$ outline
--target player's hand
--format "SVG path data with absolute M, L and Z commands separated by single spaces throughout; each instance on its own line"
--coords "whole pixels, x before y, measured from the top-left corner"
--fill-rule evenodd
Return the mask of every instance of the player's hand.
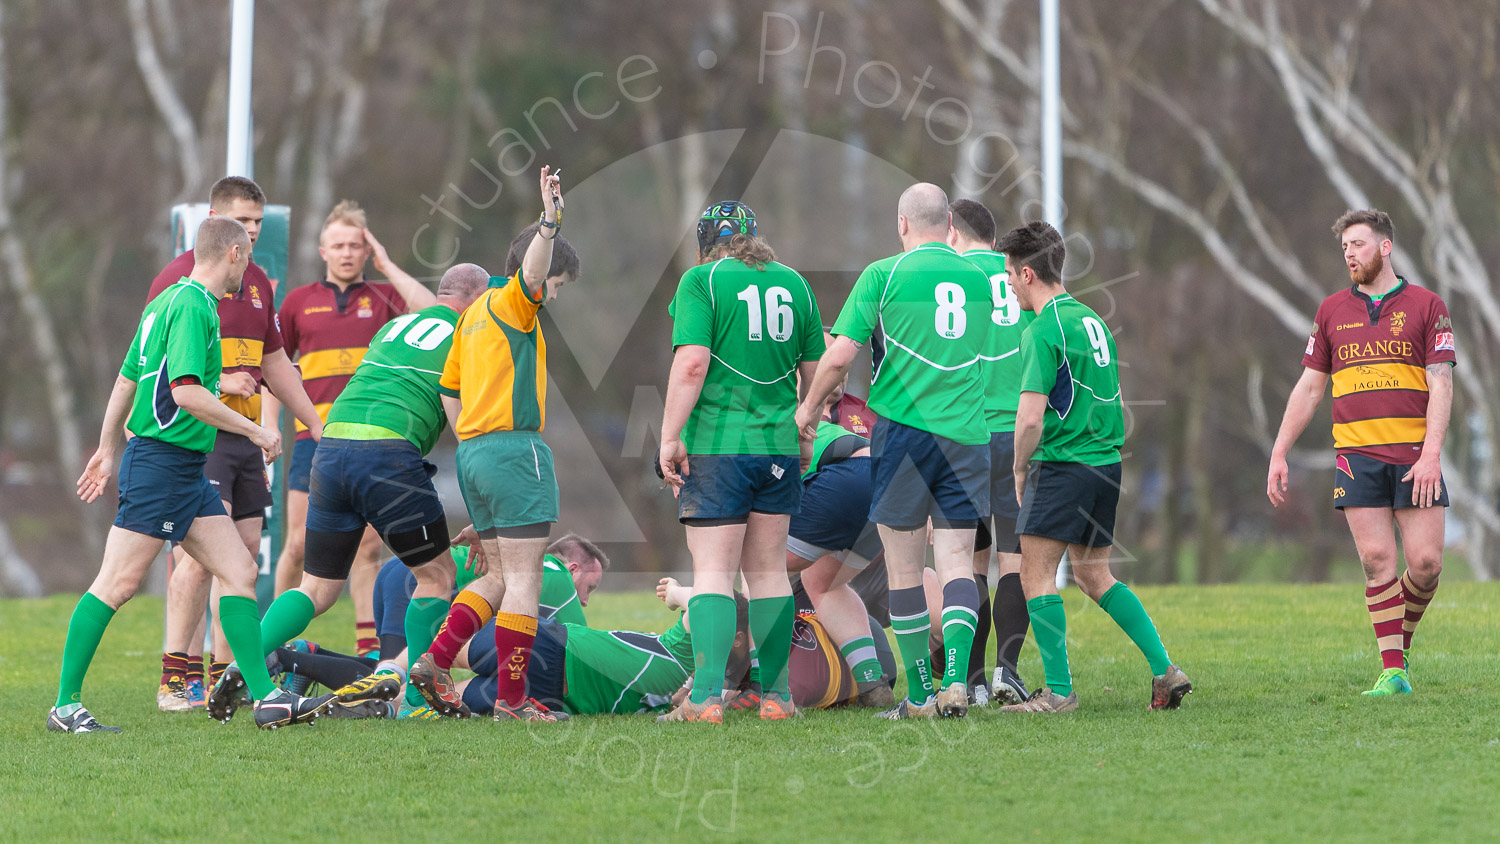
M 1029 466 L 1023 469 L 1016 469 L 1013 473 L 1015 496 L 1018 506 L 1023 503 L 1024 492 L 1029 471 Z
M 315 442 L 320 442 L 325 427 L 322 419 L 316 419 L 314 425 L 308 426 L 309 432 Z
M 658 465 L 663 479 L 675 488 L 681 488 L 684 482 L 684 478 L 690 475 L 689 459 L 685 446 L 680 439 L 664 440 L 660 447 L 658 458 Z
M 387 271 L 390 261 L 387 250 L 367 227 L 363 231 L 363 237 L 371 252 L 374 268 L 384 275 L 389 275 Z
M 547 217 L 548 221 L 555 220 L 557 211 L 561 209 L 560 188 L 560 167 L 555 174 L 549 165 L 544 165 L 540 172 L 540 191 L 544 213 L 550 212 Z
M 262 450 L 265 463 L 269 464 L 275 461 L 280 455 L 282 451 L 282 439 L 280 433 L 273 428 L 262 426 L 257 426 L 257 432 L 249 437 L 253 443 Z
M 673 591 L 679 588 L 680 584 L 675 578 L 669 577 L 664 577 L 659 580 L 656 589 L 656 594 L 659 599 L 664 602 L 669 610 L 677 610 L 682 608 L 672 600 Z
M 106 487 L 112 474 L 114 466 L 114 450 L 100 448 L 91 457 L 77 482 L 77 493 L 84 502 L 91 503 L 97 499 Z
M 817 429 L 823 415 L 821 408 L 815 408 L 804 402 L 798 406 L 795 417 L 796 423 L 800 437 L 811 440 L 816 438 Z
M 468 571 L 478 576 L 482 576 L 488 572 L 488 561 L 484 554 L 481 540 L 472 524 L 463 529 L 449 543 L 453 546 L 464 546 L 470 548 L 468 560 L 464 567 Z
M 1286 458 L 1273 455 L 1269 466 L 1267 484 L 1267 492 L 1268 498 L 1274 507 L 1279 507 L 1285 502 L 1288 485 L 1289 470 Z
M 1431 507 L 1440 498 L 1442 481 L 1440 457 L 1424 455 L 1402 477 L 1402 482 L 1412 482 L 1412 505 L 1422 508 Z
M 237 372 L 220 376 L 219 389 L 221 394 L 235 395 L 247 399 L 253 397 L 259 390 L 259 385 L 254 377 L 247 372 Z

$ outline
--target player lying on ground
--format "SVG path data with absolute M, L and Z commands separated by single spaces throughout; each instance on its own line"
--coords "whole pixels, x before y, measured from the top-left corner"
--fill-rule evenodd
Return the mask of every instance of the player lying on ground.
M 232 651 L 248 659 L 244 680 L 254 700 L 256 725 L 269 729 L 314 718 L 332 703 L 332 696 L 309 700 L 275 687 L 260 656 L 261 631 L 254 596 L 256 566 L 203 470 L 206 455 L 214 446 L 216 428 L 243 434 L 260 448 L 267 463 L 280 454 L 280 435 L 225 406 L 217 396 L 222 366 L 217 302 L 239 290 L 250 255 L 250 239 L 243 225 L 227 216 L 212 216 L 201 224 L 196 234 L 192 275 L 149 304 L 127 353 L 107 405 L 98 448 L 78 481 L 78 495 L 88 503 L 97 499 L 109 481 L 122 429 L 133 433 L 120 463 L 118 512 L 107 539 L 101 570 L 74 610 L 65 642 L 57 701 L 47 717 L 48 730 L 75 733 L 121 730 L 100 724 L 81 704 L 82 683 L 106 628 L 118 608 L 133 596 L 166 539 L 178 542 L 224 585 L 217 613 Z
M 432 306 L 392 320 L 378 332 L 360 366 L 329 410 L 323 434 L 313 460 L 307 516 L 305 569 L 299 587 L 282 593 L 268 608 L 262 623 L 262 651 L 266 655 L 303 632 L 312 620 L 337 602 L 369 524 L 404 563 L 412 569 L 418 583 L 406 617 L 407 637 L 425 647 L 446 612 L 455 577 L 445 512 L 431 479 L 437 468 L 424 459 L 436 442 L 446 422 L 436 385 L 461 313 L 486 289 L 490 275 L 474 264 L 458 264 L 444 273 Z M 210 714 L 222 720 L 232 716 L 242 684 L 238 666 L 231 666 L 214 686 L 208 701 Z M 400 680 L 340 692 L 339 704 L 350 705 L 372 697 L 388 700 L 400 686 Z
M 1186 675 L 1171 661 L 1154 624 L 1137 596 L 1111 574 L 1110 555 L 1121 480 L 1120 449 L 1124 440 L 1123 408 L 1114 338 L 1099 316 L 1069 295 L 1063 287 L 1064 241 L 1055 229 L 1043 222 L 1034 222 L 1008 232 L 997 244 L 1010 270 L 1009 282 L 1022 307 L 1038 315 L 1023 334 L 1021 388 L 1016 420 L 1013 490 L 1021 509 L 1017 529 L 1022 541 L 1022 583 L 1027 595 L 1032 631 L 1043 660 L 1047 684 L 1024 702 L 1004 707 L 1004 711 L 1064 713 L 1078 708 L 1069 669 L 1063 601 L 1057 593 L 1056 574 L 1063 553 L 1067 551 L 1077 585 L 1119 625 L 1146 657 L 1153 677 L 1150 709 L 1176 708 L 1192 687 Z
M 695 677 L 694 646 L 688 613 L 684 613 L 665 634 L 597 630 L 548 620 L 539 627 L 538 644 L 527 677 L 532 695 L 572 714 L 630 713 L 658 710 L 680 704 L 683 695 L 673 698 Z M 797 616 L 788 655 L 789 694 L 798 708 L 819 709 L 851 703 L 858 694 L 853 678 L 838 649 L 813 614 Z M 487 637 L 476 637 L 463 657 L 477 676 L 463 684 L 465 700 L 477 714 L 484 714 L 493 699 L 498 661 Z M 750 672 L 749 602 L 736 593 L 736 626 L 728 659 L 725 697 L 732 703 L 740 688 L 748 687 Z M 684 609 L 693 593 L 672 578 L 663 578 L 656 591 L 671 610 Z
M 542 587 L 539 599 L 539 618 L 554 618 L 562 622 L 586 626 L 585 608 L 609 564 L 609 559 L 595 544 L 577 534 L 569 533 L 550 544 L 544 557 Z M 416 583 L 411 571 L 396 560 L 385 563 L 376 581 L 375 608 L 382 659 L 405 666 L 407 643 L 404 620 Z M 466 588 L 484 569 L 468 566 L 469 561 L 482 559 L 478 545 L 456 544 L 452 551 L 459 566 L 458 589 Z M 406 717 L 416 714 L 422 717 L 432 712 L 414 686 L 408 685 L 400 715 Z M 476 635 L 493 639 L 492 622 Z M 356 690 L 339 688 L 340 693 L 347 694 Z

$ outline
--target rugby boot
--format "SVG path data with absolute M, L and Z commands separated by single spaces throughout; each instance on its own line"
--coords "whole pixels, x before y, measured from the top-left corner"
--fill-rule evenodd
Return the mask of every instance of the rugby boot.
M 1002 712 L 1049 713 L 1063 713 L 1076 711 L 1078 707 L 1078 700 L 1076 692 L 1070 693 L 1066 698 L 1056 694 L 1050 688 L 1044 687 L 1035 691 L 1022 703 L 1001 707 Z
M 471 717 L 473 713 L 463 701 L 450 674 L 449 670 L 438 667 L 429 652 L 421 656 L 409 669 L 409 681 L 416 686 L 429 705 L 440 714 L 449 717 Z
M 1170 665 L 1164 675 L 1152 679 L 1152 699 L 1148 708 L 1152 710 L 1169 709 L 1177 709 L 1186 695 L 1192 692 L 1192 684 L 1187 676 L 1177 665 Z
M 935 698 L 939 715 L 943 717 L 956 717 L 960 718 L 966 716 L 969 707 L 968 692 L 964 683 L 956 682 L 950 684 L 938 691 Z
M 301 697 L 284 690 L 278 690 L 269 697 L 253 703 L 255 725 L 261 729 L 273 730 L 292 724 L 314 722 L 318 716 L 324 714 L 335 702 L 334 695 L 328 694 L 313 698 Z
M 904 699 L 893 708 L 879 713 L 875 717 L 890 720 L 901 720 L 919 718 L 936 718 L 938 709 L 936 696 L 932 696 L 924 704 L 915 704 L 909 699 Z
M 338 689 L 333 692 L 339 704 L 346 707 L 365 702 L 388 702 L 394 700 L 402 691 L 403 685 L 400 676 L 390 671 L 380 671 L 368 675 Z
M 46 725 L 49 731 L 79 734 L 100 732 L 111 733 L 121 733 L 123 728 L 116 726 L 108 726 L 100 724 L 86 709 L 80 708 L 67 717 L 59 715 L 58 709 L 55 707 L 50 710 Z
M 667 713 L 660 716 L 655 720 L 662 723 L 671 722 L 687 722 L 717 724 L 722 724 L 724 704 L 719 696 L 712 696 L 700 704 L 692 702 L 691 697 L 687 698 L 678 706 Z

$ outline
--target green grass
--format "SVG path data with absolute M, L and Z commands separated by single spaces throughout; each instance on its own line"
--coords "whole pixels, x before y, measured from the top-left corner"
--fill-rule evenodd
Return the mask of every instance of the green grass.
M 261 734 L 243 714 L 227 727 L 200 716 L 163 716 L 154 710 L 161 602 L 142 598 L 121 612 L 106 637 L 84 690 L 91 710 L 126 729 L 124 735 L 60 736 L 43 730 L 72 598 L 0 602 L 0 839 L 252 839 L 413 840 L 475 836 L 512 840 L 790 839 L 794 837 L 920 840 L 934 832 L 980 840 L 1039 835 L 1049 840 L 1277 840 L 1494 836 L 1492 797 L 1500 785 L 1500 720 L 1496 716 L 1500 585 L 1456 583 L 1441 590 L 1418 637 L 1413 667 L 1416 696 L 1376 701 L 1359 697 L 1379 671 L 1357 586 L 1244 586 L 1140 589 L 1169 646 L 1199 687 L 1178 713 L 1145 712 L 1149 681 L 1143 660 L 1107 617 L 1073 590 L 1067 594 L 1075 682 L 1084 708 L 1069 717 L 1004 716 L 982 710 L 961 721 L 890 724 L 858 711 L 813 713 L 793 724 L 734 718 L 721 729 L 655 724 L 647 717 L 599 717 L 531 728 L 483 721 L 428 724 L 336 721 Z M 671 619 L 649 596 L 601 593 L 588 609 L 596 626 L 662 629 Z M 334 646 L 349 644 L 353 625 L 343 605 L 311 631 Z M 1028 644 L 1022 673 L 1037 684 L 1041 668 Z

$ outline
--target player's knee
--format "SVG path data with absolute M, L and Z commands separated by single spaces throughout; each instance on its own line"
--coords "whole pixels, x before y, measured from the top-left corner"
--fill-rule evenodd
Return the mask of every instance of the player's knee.
M 91 586 L 88 591 L 111 608 L 117 610 L 133 596 L 138 588 L 138 584 L 123 579 L 113 578 L 96 580 Z
M 1408 557 L 1408 567 L 1417 586 L 1426 589 L 1436 582 L 1441 573 L 1443 565 L 1442 554 L 1440 550 L 1419 553 Z
M 344 582 L 311 576 L 304 576 L 303 580 L 298 590 L 307 595 L 314 605 L 316 613 L 321 614 L 333 606 L 337 601 L 342 591 Z
M 1382 549 L 1364 550 L 1359 552 L 1360 561 L 1367 579 L 1387 580 L 1394 576 L 1396 563 L 1396 557 L 1394 549 Z

